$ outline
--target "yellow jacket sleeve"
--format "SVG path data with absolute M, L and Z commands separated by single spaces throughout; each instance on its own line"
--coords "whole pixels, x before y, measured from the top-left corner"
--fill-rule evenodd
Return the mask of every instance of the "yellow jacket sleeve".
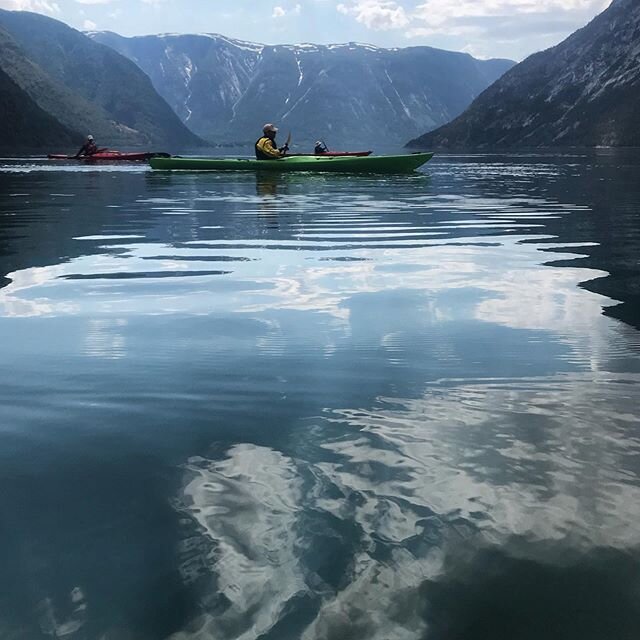
M 258 141 L 257 146 L 260 151 L 269 157 L 278 158 L 282 157 L 283 154 L 275 147 L 272 140 L 267 137 L 263 137 Z

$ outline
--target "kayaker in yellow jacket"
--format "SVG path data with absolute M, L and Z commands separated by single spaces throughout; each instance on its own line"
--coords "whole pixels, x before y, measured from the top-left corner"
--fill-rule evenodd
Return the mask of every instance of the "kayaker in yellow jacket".
M 274 125 L 269 123 L 264 125 L 263 130 L 263 135 L 255 144 L 255 151 L 256 159 L 261 160 L 271 160 L 281 158 L 285 156 L 288 150 L 288 146 L 286 144 L 282 147 L 278 148 L 276 144 L 276 135 L 278 130 Z

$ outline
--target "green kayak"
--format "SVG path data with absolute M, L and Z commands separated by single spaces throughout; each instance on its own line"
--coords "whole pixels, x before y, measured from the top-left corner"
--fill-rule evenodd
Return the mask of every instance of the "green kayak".
M 187 157 L 153 158 L 149 161 L 153 169 L 160 170 L 208 171 L 260 171 L 264 170 L 283 171 L 291 171 L 379 173 L 403 173 L 413 171 L 432 159 L 433 153 L 415 153 L 409 155 L 353 157 L 293 156 L 275 160 L 257 160 L 251 159 Z

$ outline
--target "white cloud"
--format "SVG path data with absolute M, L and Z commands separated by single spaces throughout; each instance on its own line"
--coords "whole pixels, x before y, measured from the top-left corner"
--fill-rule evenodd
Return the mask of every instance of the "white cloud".
M 91 5 L 108 4 L 114 1 L 115 0 L 75 0 L 77 3 L 87 5 Z
M 353 15 L 357 21 L 365 25 L 367 28 L 375 30 L 386 30 L 403 28 L 409 25 L 410 19 L 404 8 L 392 0 L 358 0 L 347 5 L 342 3 L 337 5 L 337 10 L 344 15 Z
M 83 22 L 83 29 L 87 31 L 92 31 L 96 29 L 97 25 L 96 23 L 88 19 Z
M 425 0 L 413 10 L 411 24 L 405 32 L 406 38 L 427 38 L 440 37 L 457 39 L 455 48 L 482 57 L 502 55 L 520 59 L 533 52 L 556 44 L 587 22 L 610 4 L 610 0 L 455 0 Z
M 556 44 L 607 7 L 612 0 L 344 0 L 335 6 L 337 11 L 353 18 L 368 29 L 379 31 L 397 30 L 410 39 L 420 39 L 440 46 L 473 52 L 484 57 L 507 54 L 511 57 L 523 57 L 534 51 Z
M 436 31 L 443 29 L 448 33 L 448 28 L 456 21 L 478 18 L 501 18 L 518 15 L 537 14 L 551 14 L 561 11 L 573 11 L 594 9 L 598 11 L 604 9 L 611 1 L 609 0 L 443 0 L 427 0 L 422 4 L 417 6 L 412 17 L 417 21 Z
M 58 4 L 49 0 L 0 0 L 0 8 L 9 10 L 30 11 L 39 13 L 54 14 L 60 13 L 60 8 Z
M 475 45 L 471 44 L 468 44 L 462 48 L 461 51 L 470 55 L 478 59 L 489 59 L 490 57 L 484 50 L 480 49 Z
M 300 15 L 302 9 L 301 4 L 297 3 L 299 4 L 294 5 L 293 8 L 287 10 L 281 6 L 274 6 L 271 18 L 281 18 L 287 15 L 287 14 L 292 15 Z
M 336 9 L 342 14 L 352 16 L 368 28 L 376 30 L 398 29 L 409 27 L 407 34 L 411 37 L 440 33 L 457 35 L 481 28 L 479 24 L 472 25 L 469 21 L 490 18 L 507 18 L 520 15 L 525 17 L 534 14 L 546 14 L 551 16 L 558 12 L 587 12 L 594 13 L 603 10 L 610 4 L 610 0 L 427 0 L 410 8 L 405 8 L 394 0 L 351 0 L 350 2 L 337 4 Z M 455 24 L 462 21 L 463 25 Z

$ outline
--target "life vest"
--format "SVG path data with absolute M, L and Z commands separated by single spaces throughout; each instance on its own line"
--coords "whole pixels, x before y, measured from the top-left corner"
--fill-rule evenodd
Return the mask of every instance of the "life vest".
M 256 159 L 261 160 L 273 160 L 282 157 L 282 153 L 276 147 L 273 140 L 267 136 L 262 136 L 255 144 L 255 151 Z

